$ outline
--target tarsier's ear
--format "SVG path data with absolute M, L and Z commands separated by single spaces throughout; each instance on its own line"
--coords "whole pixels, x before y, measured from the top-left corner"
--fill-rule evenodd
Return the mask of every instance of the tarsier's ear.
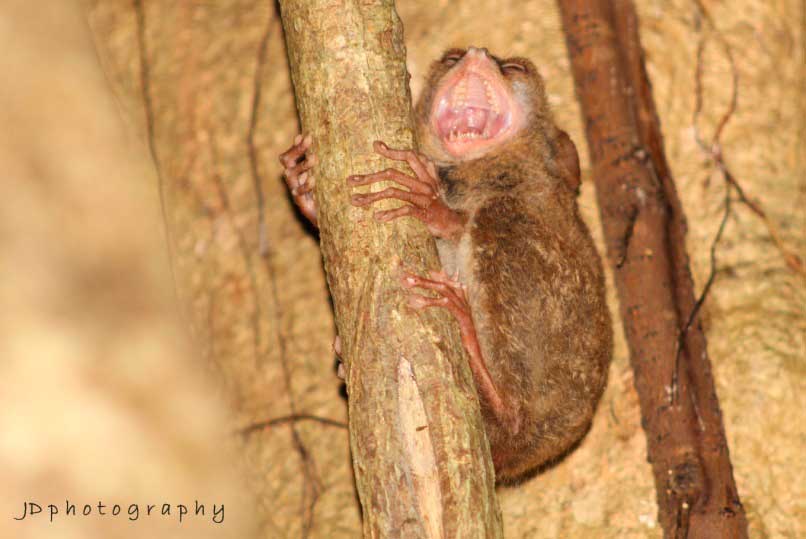
M 575 145 L 566 132 L 557 128 L 557 134 L 552 143 L 554 147 L 554 156 L 556 160 L 559 173 L 566 185 L 578 196 L 580 189 L 580 167 L 578 153 Z

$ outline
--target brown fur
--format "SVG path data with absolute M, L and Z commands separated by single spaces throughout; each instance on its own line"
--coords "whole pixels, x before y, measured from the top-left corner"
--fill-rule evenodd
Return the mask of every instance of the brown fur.
M 605 296 L 602 265 L 589 233 L 578 212 L 575 194 L 579 184 L 579 167 L 575 148 L 566 134 L 556 128 L 549 111 L 541 78 L 533 64 L 523 59 L 507 59 L 524 65 L 526 73 L 508 73 L 503 75 L 523 104 L 527 104 L 528 123 L 519 133 L 481 157 L 470 160 L 455 159 L 446 152 L 428 123 L 432 101 L 443 75 L 451 68 L 440 61 L 435 63 L 415 112 L 421 151 L 437 163 L 446 204 L 469 218 L 464 232 L 457 244 L 438 239 L 441 260 L 447 273 L 458 271 L 460 280 L 467 286 L 468 297 L 484 360 L 498 391 L 517 420 L 508 426 L 495 419 L 482 398 L 482 409 L 499 482 L 510 482 L 567 452 L 585 433 L 604 388 L 611 356 L 612 332 Z

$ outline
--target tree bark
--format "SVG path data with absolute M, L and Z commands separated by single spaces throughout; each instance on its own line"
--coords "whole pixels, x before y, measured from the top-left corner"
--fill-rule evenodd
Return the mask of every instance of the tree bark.
M 434 243 L 424 226 L 408 218 L 385 224 L 375 223 L 370 212 L 350 205 L 351 190 L 344 180 L 349 174 L 370 172 L 400 163 L 385 163 L 372 151 L 372 141 L 381 140 L 396 148 L 414 148 L 402 29 L 392 1 L 322 0 L 281 0 L 281 11 L 302 131 L 312 133 L 318 162 L 315 175 L 321 246 L 346 368 L 351 448 L 358 493 L 363 507 L 364 537 L 501 537 L 501 519 L 494 492 L 494 476 L 473 382 L 461 349 L 456 326 L 444 310 L 410 311 L 400 280 L 403 269 L 420 273 L 440 267 Z
M 734 481 L 718 400 L 716 395 L 685 248 L 685 219 L 664 154 L 661 133 L 642 56 L 634 5 L 628 0 L 559 0 L 578 97 L 581 102 L 609 260 L 614 272 L 648 446 L 649 459 L 653 467 L 659 507 L 659 518 L 667 538 L 747 538 L 747 524 Z

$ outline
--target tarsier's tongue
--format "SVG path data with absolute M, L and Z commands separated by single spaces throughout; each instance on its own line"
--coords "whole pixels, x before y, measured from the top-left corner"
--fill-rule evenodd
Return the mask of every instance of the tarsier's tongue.
M 444 117 L 446 127 L 448 127 L 448 131 L 456 134 L 469 133 L 475 133 L 480 134 L 484 132 L 488 119 L 491 114 L 490 110 L 482 108 L 468 107 L 466 108 L 448 110 Z
M 470 107 L 465 108 L 463 118 L 459 120 L 458 125 L 464 130 L 474 130 L 483 131 L 490 113 L 489 109 Z

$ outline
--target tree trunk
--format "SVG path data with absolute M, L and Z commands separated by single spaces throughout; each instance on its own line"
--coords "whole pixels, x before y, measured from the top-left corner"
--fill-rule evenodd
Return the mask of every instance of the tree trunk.
M 344 179 L 350 174 L 371 172 L 398 163 L 385 163 L 372 151 L 372 141 L 381 140 L 396 148 L 414 148 L 402 27 L 391 1 L 361 2 L 354 0 L 287 0 L 280 3 L 302 131 L 312 133 L 317 157 L 316 194 L 321 245 L 347 374 L 350 437 L 357 490 L 363 506 L 364 537 L 501 537 L 501 519 L 494 492 L 494 476 L 473 383 L 459 343 L 457 328 L 444 310 L 410 311 L 400 280 L 403 269 L 420 273 L 439 267 L 435 244 L 424 226 L 410 218 L 386 224 L 375 223 L 370 212 L 349 205 L 351 191 Z
M 631 1 L 559 0 L 577 90 L 582 106 L 609 259 L 613 268 L 648 444 L 649 459 L 653 466 L 659 507 L 659 517 L 667 538 L 747 538 L 747 524 L 734 482 L 719 405 L 714 386 L 685 250 L 685 220 L 663 152 L 662 138 L 639 43 L 636 12 Z

